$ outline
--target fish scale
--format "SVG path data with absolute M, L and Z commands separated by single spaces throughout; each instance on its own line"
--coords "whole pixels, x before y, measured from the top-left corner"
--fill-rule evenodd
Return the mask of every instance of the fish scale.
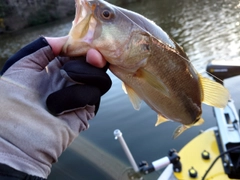
M 173 89 L 168 97 L 163 95 L 156 89 L 146 84 L 147 82 L 138 88 L 145 87 L 147 88 L 141 97 L 149 92 L 153 92 L 151 97 L 155 98 L 159 98 L 159 100 L 154 100 L 149 101 L 144 98 L 148 105 L 152 107 L 155 111 L 161 114 L 170 119 L 180 119 L 185 120 L 181 123 L 188 125 L 192 124 L 195 119 L 201 114 L 201 109 L 197 109 L 192 103 L 188 104 L 186 102 L 193 101 L 197 106 L 201 107 L 201 96 L 199 96 L 200 90 L 197 74 L 191 74 L 196 76 L 194 79 L 189 76 L 189 73 L 181 73 L 181 77 L 177 78 L 169 75 L 174 74 L 178 74 L 186 69 L 189 69 L 189 61 L 187 61 L 171 51 L 171 49 L 167 48 L 158 41 L 151 39 L 156 43 L 151 43 L 150 48 L 151 53 L 148 59 L 148 64 L 143 68 L 148 71 L 153 73 L 153 76 L 158 77 L 165 84 L 168 89 Z M 189 90 L 192 88 L 197 90 L 194 92 Z M 172 109 L 177 110 L 176 113 L 172 113 Z M 187 113 L 190 114 L 190 118 L 185 116 Z M 185 97 L 186 96 L 191 97 L 192 100 Z M 128 84 L 134 84 L 132 83 L 126 83 L 130 86 L 132 86 Z M 164 50 L 160 51 L 160 48 Z M 174 91 L 175 88 L 178 91 Z M 122 77 L 121 79 L 126 79 Z M 163 111 L 164 113 L 160 112 Z M 158 43 L 158 45 L 155 44 Z M 138 87 L 133 88 L 134 89 Z M 184 106 L 181 105 L 184 104 Z

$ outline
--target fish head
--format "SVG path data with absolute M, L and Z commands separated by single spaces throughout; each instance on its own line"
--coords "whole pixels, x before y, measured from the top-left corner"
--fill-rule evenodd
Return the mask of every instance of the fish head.
M 135 18 L 138 22 L 142 22 L 141 18 L 144 19 L 141 15 L 121 8 L 113 5 L 101 0 L 76 0 L 76 14 L 69 34 L 69 38 L 62 50 L 62 55 L 73 56 L 77 56 L 84 55 L 91 48 L 97 49 L 109 63 L 129 71 L 135 71 L 147 63 L 147 58 L 150 53 L 149 44 L 150 34 L 140 25 L 134 22 Z

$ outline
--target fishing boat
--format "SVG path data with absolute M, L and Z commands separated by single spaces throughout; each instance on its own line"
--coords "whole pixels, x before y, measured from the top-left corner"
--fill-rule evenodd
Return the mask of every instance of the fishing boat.
M 124 139 L 121 131 L 117 129 L 114 133 L 115 138 L 118 139 L 132 166 L 133 171 L 129 175 L 129 179 L 144 179 L 143 176 L 146 176 L 151 173 L 159 170 L 165 168 L 163 172 L 158 178 L 158 180 L 194 180 L 192 179 L 201 180 L 227 180 L 240 179 L 240 125 L 239 121 L 240 117 L 240 111 L 236 109 L 233 99 L 230 99 L 225 109 L 213 107 L 213 112 L 217 122 L 217 126 L 208 129 L 202 132 L 185 145 L 178 153 L 175 149 L 170 150 L 168 155 L 150 163 L 143 162 L 139 165 L 136 164 L 132 155 Z M 207 71 L 215 81 L 224 84 L 224 80 L 235 76 L 240 75 L 240 63 L 238 62 L 224 61 L 214 60 L 207 65 Z

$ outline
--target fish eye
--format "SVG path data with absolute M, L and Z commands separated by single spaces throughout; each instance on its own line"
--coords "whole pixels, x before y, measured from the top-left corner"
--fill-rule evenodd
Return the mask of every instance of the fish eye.
M 113 13 L 110 9 L 104 9 L 101 14 L 102 18 L 105 18 L 103 19 L 108 20 L 112 18 L 114 14 Z
M 108 10 L 104 10 L 102 13 L 102 16 L 107 19 L 110 17 L 110 12 Z

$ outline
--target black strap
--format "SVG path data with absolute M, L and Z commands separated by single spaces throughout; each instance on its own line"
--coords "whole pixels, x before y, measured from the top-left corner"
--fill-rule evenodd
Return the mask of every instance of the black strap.
M 22 172 L 10 167 L 10 166 L 4 164 L 0 164 L 0 180 L 44 180 L 46 179 L 35 176 L 29 175 L 23 172 Z

